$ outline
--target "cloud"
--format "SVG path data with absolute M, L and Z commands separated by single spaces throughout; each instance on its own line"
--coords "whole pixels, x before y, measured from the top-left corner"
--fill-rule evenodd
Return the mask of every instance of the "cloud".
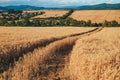
M 29 1 L 34 1 L 32 0 L 0 0 L 1 3 L 8 2 L 15 2 L 19 1 L 17 2 L 22 1 L 26 1 L 24 2 Z
M 40 2 L 41 2 L 54 3 L 67 4 L 72 3 L 76 3 L 80 1 L 81 0 L 36 0 Z
M 74 3 L 78 3 L 80 1 L 78 0 L 60 0 L 60 3 L 65 4 Z
M 120 2 L 120 0 L 0 0 L 0 5 L 4 5 L 2 6 L 9 5 L 20 5 L 24 4 L 38 6 L 44 6 L 42 7 L 46 6 L 44 7 L 57 6 L 73 6 L 88 5 L 93 5 L 91 4 L 95 5 L 93 4 L 106 3 L 116 3 Z
M 0 4 L 7 3 L 8 3 L 12 0 L 0 0 Z
M 0 0 L 1 4 L 3 2 L 8 2 L 12 0 Z
M 114 1 L 112 0 L 108 0 L 108 3 L 112 3 Z
M 37 0 L 36 2 L 38 3 L 36 4 L 41 3 L 43 4 L 41 5 L 48 6 L 46 5 L 51 6 L 62 6 L 75 5 L 81 1 L 82 0 Z

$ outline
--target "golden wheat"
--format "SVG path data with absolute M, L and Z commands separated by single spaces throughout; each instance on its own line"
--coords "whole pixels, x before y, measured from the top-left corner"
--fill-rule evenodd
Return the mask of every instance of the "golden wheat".
M 120 10 L 84 10 L 82 11 L 75 11 L 70 17 L 77 20 L 82 20 L 86 21 L 91 20 L 92 22 L 99 23 L 103 22 L 105 20 L 110 21 L 115 20 L 119 22 L 120 24 L 120 17 L 119 13 L 120 15 Z
M 4 47 L 0 47 L 1 53 L 0 59 L 2 63 L 0 63 L 1 71 L 4 66 L 3 63 L 6 63 L 7 67 L 5 71 L 4 68 L 3 71 L 0 75 L 0 80 L 42 80 L 40 79 L 47 80 L 51 79 L 54 80 L 58 79 L 73 80 L 101 80 L 99 79 L 108 80 L 119 80 L 120 78 L 120 38 L 119 31 L 120 33 L 120 28 L 95 28 L 97 29 L 89 28 L 69 28 L 71 27 L 65 28 L 54 28 L 56 27 L 48 28 L 9 28 L 1 27 L 1 31 L 0 34 L 3 36 L 0 36 L 1 46 L 6 46 Z M 8 62 L 12 59 L 15 60 L 13 59 L 17 58 L 19 59 L 14 61 Z M 9 63 L 13 64 L 10 67 L 8 64 Z M 89 37 L 85 37 L 85 35 L 90 35 Z M 6 39 L 8 39 L 9 43 L 6 42 Z M 95 33 L 99 31 L 102 31 L 98 33 Z M 90 29 L 94 29 L 90 31 L 87 31 L 90 30 Z M 15 47 L 10 47 L 11 45 Z M 82 32 L 86 32 L 84 33 L 80 33 Z M 18 37 L 18 39 L 15 38 Z M 84 37 L 86 38 L 81 38 Z
M 41 48 L 37 49 L 32 53 L 28 53 L 28 55 L 25 55 L 21 61 L 21 59 L 17 62 L 16 63 L 13 69 L 9 69 L 9 71 L 5 72 L 2 74 L 2 78 L 1 78 L 2 80 L 6 79 L 7 76 L 9 78 L 7 79 L 14 80 L 22 80 L 20 79 L 25 80 L 35 80 L 35 78 L 42 79 L 45 77 L 43 76 L 42 78 L 42 74 L 39 74 L 43 71 L 44 71 L 46 70 L 41 70 L 40 68 L 43 64 L 42 65 L 43 61 L 44 61 L 51 56 L 52 58 L 53 54 L 56 54 L 60 52 L 58 51 L 60 51 L 64 52 L 65 48 L 69 48 L 69 46 L 74 44 L 74 43 L 77 38 L 66 38 L 66 39 L 59 41 L 57 41 L 51 44 L 44 48 Z M 53 80 L 53 77 L 52 78 Z
M 51 27 L 53 28 L 47 27 L 43 27 L 37 28 L 33 27 L 35 28 L 31 27 L 28 28 L 24 27 L 25 28 L 19 27 L 9 27 L 11 28 L 7 27 L 0 27 L 0 50 L 1 54 L 3 50 L 3 52 L 7 52 L 5 50 L 8 48 L 6 47 L 10 48 L 13 44 L 13 46 L 16 45 L 20 45 L 34 42 L 39 41 L 43 39 L 48 39 L 56 37 L 60 38 L 61 36 L 65 36 L 66 34 L 66 36 L 70 34 L 73 34 L 86 31 L 91 29 L 93 28 L 83 28 L 75 27 L 77 28 L 69 27 Z
M 45 14 L 36 16 L 32 18 L 44 18 L 55 17 L 59 17 L 64 15 L 69 11 L 65 10 L 44 10 L 42 11 L 46 13 Z
M 57 41 L 54 42 L 45 47 L 34 50 L 35 51 L 27 54 L 29 55 L 24 55 L 24 57 L 22 58 L 17 62 L 16 63 L 14 67 L 15 68 L 11 68 L 7 71 L 6 71 L 0 76 L 2 80 L 6 79 L 7 78 L 11 80 L 21 80 L 19 79 L 26 80 L 30 80 L 45 79 L 45 78 L 48 79 L 68 79 L 67 74 L 65 77 L 65 74 L 61 73 L 58 71 L 57 70 L 58 69 L 57 65 L 59 61 L 60 70 L 62 66 L 62 69 L 64 69 L 65 61 L 63 60 L 67 57 L 65 56 L 69 56 L 70 51 L 71 53 L 72 48 L 75 43 L 75 41 L 79 38 L 81 34 L 77 34 L 76 36 L 66 37 L 65 39 Z M 91 31 L 95 31 L 95 32 L 99 31 L 99 28 L 97 28 L 95 29 L 88 32 L 90 33 L 86 33 L 85 31 L 84 35 L 87 35 L 94 32 Z M 58 62 L 51 63 L 51 61 L 55 61 L 54 60 Z M 55 70 L 50 70 L 51 67 L 52 69 L 52 66 Z M 54 73 L 54 75 L 53 74 L 50 73 Z M 56 75 L 57 73 L 57 76 L 54 76 Z M 56 55 L 56 60 L 55 58 Z M 45 77 L 46 76 L 48 77 Z
M 106 28 L 101 31 L 101 32 L 94 34 L 91 36 L 81 39 L 80 39 L 77 41 L 75 46 L 70 57 L 70 61 L 69 68 L 71 75 L 71 79 L 74 80 L 119 80 L 120 78 L 120 33 L 120 28 Z
M 24 56 L 24 54 L 30 54 L 30 53 L 26 53 L 34 50 L 35 48 L 38 48 L 40 45 L 44 45 L 47 44 L 48 45 L 48 43 L 55 41 L 56 40 L 62 39 L 62 37 L 60 37 L 60 36 L 63 36 L 63 38 L 68 36 L 63 36 L 63 35 L 68 35 L 69 36 L 68 34 L 72 34 L 72 33 L 75 34 L 76 32 L 80 32 L 80 31 L 83 32 L 93 28 L 84 28 L 82 29 L 82 28 L 70 28 L 69 26 L 68 28 L 5 28 L 5 27 L 3 27 L 1 28 L 2 31 L 1 31 L 1 34 L 2 34 L 1 39 L 0 39 L 2 43 L 1 43 L 1 46 L 5 46 L 0 48 L 1 52 L 0 52 L 1 54 L 0 54 L 1 56 L 0 56 L 0 62 L 2 63 L 0 65 L 1 70 L 5 71 L 4 70 L 6 70 L 9 69 L 9 64 L 11 64 L 12 63 L 13 66 L 15 62 L 13 61 L 20 58 L 21 57 Z M 34 56 L 33 55 L 32 56 L 30 55 L 28 55 L 32 57 L 31 59 L 33 59 L 29 61 L 30 57 L 27 58 L 25 58 L 25 61 L 26 63 L 24 63 L 24 61 L 21 63 L 26 64 L 27 62 L 26 60 L 28 60 L 28 64 L 27 64 L 29 66 L 28 64 L 30 64 L 31 67 L 30 67 L 30 70 L 33 66 L 31 66 L 31 64 L 34 64 L 35 65 L 36 64 L 36 65 L 39 65 L 40 64 L 34 63 L 34 61 L 42 62 L 40 60 L 40 58 L 43 60 L 44 56 L 47 56 L 45 55 L 46 53 L 44 53 L 44 55 L 42 53 L 39 53 L 39 51 L 38 52 L 37 55 L 38 55 L 38 58 L 37 57 L 33 51 Z M 59 36 L 57 38 L 42 39 L 44 37 L 45 38 L 46 35 L 46 38 L 52 36 L 56 37 L 57 35 Z M 10 44 L 6 42 L 6 39 L 7 39 L 7 41 L 9 41 L 11 44 Z M 53 46 L 52 50 L 54 50 L 56 48 Z M 17 73 L 23 73 L 21 71 L 19 72 L 19 71 Z M 11 73 L 7 72 L 7 74 L 11 74 Z M 58 45 L 57 43 L 56 46 L 59 46 L 60 44 Z M 29 63 L 30 61 L 33 61 L 33 62 Z M 31 74 L 29 72 L 26 73 L 27 76 L 27 73 Z M 21 79 L 20 77 L 15 77 Z M 40 49 L 40 52 L 43 51 Z M 41 58 L 41 55 L 43 55 L 42 58 Z M 28 69 L 25 70 L 28 70 L 29 68 L 27 67 L 26 68 L 28 68 Z M 2 79 L 5 79 L 5 78 L 2 78 Z M 75 33 L 74 31 L 76 31 Z M 22 39 L 20 39 L 21 37 Z M 18 42 L 17 40 L 19 40 Z M 57 49 L 59 49 L 58 47 Z M 33 53 L 31 52 L 31 54 Z M 47 53 L 47 55 L 49 54 Z M 23 68 L 21 68 L 22 70 Z M 46 33 L 47 33 L 47 36 Z M 15 38 L 18 38 L 18 39 Z M 65 31 L 65 30 L 67 30 Z M 58 33 L 58 32 L 60 32 Z M 22 35 L 20 36 L 20 35 Z M 11 36 L 13 36 L 11 37 Z M 42 37 L 42 36 L 44 36 Z M 23 38 L 23 37 L 25 37 Z M 38 39 L 40 39 L 38 40 Z M 34 60 L 34 59 L 36 59 Z M 39 59 L 37 60 L 37 59 Z M 6 68 L 4 69 L 4 68 Z M 16 74 L 16 75 L 18 75 Z M 20 76 L 22 76 L 20 75 Z M 28 77 L 30 77 L 28 76 Z M 10 77 L 9 78 L 10 79 Z M 42 34 L 42 35 L 41 34 Z M 49 34 L 49 35 L 48 34 Z M 34 35 L 35 35 L 35 36 Z M 41 36 L 40 35 L 41 35 Z M 37 38 L 36 38 L 37 37 Z M 11 40 L 12 39 L 12 40 Z M 15 39 L 15 40 L 14 39 Z M 63 41 L 64 42 L 64 41 Z M 65 42 L 66 43 L 66 42 Z M 44 47 L 44 46 L 43 46 Z M 52 46 L 51 46 L 52 47 Z M 45 50 L 44 50 L 45 51 Z M 50 54 L 50 53 L 49 53 Z M 39 54 L 39 55 L 38 54 Z M 36 58 L 35 57 L 36 57 Z M 39 61 L 38 60 L 39 60 Z M 14 62 L 14 63 L 13 62 Z M 7 64 L 6 63 L 7 63 Z M 6 65 L 5 64 L 6 64 Z M 25 65 L 24 65 L 25 66 Z M 20 67 L 20 66 L 19 67 Z M 37 67 L 37 66 L 36 67 Z M 37 69 L 37 68 L 36 68 Z M 14 73 L 13 74 L 14 74 Z M 32 73 L 31 73 L 32 74 Z M 25 78 L 24 79 L 25 79 Z M 28 79 L 28 78 L 27 79 Z

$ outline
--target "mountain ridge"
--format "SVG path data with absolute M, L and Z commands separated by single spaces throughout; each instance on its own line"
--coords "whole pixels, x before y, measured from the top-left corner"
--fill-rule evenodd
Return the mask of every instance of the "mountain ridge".
M 57 7 L 50 8 L 48 7 L 40 7 L 27 5 L 23 5 L 13 6 L 13 5 L 2 7 L 4 6 L 0 6 L 0 10 L 6 10 L 10 9 L 21 10 L 38 10 L 51 9 L 69 9 L 82 10 L 105 10 L 109 9 L 120 10 L 120 3 L 113 4 L 103 3 L 101 4 L 91 5 L 77 6 L 71 6 Z

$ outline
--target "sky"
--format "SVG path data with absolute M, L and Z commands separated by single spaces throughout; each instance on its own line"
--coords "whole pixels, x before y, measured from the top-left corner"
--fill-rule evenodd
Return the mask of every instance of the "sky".
M 43 7 L 54 7 L 69 6 L 78 6 L 87 5 L 91 5 L 105 3 L 114 3 L 112 4 L 116 3 L 120 3 L 120 0 L 0 0 L 0 6 L 16 5 L 29 5 Z

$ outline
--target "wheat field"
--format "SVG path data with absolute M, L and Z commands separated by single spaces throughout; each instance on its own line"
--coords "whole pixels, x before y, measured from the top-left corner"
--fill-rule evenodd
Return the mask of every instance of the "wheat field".
M 119 22 L 120 24 L 120 10 L 80 10 L 82 11 L 78 10 L 80 11 L 75 11 L 70 17 L 77 20 L 82 20 L 86 21 L 91 20 L 92 22 L 99 23 L 103 22 L 105 20 L 110 21 L 115 20 Z
M 120 29 L 118 28 L 105 28 L 101 27 L 95 28 L 75 27 L 35 27 L 37 28 L 29 27 L 30 28 L 24 27 L 0 27 L 0 76 L 0 80 L 119 80 L 120 78 L 120 34 L 119 36 Z
M 25 12 L 29 13 L 32 13 L 41 12 L 41 10 L 24 10 L 23 13 L 27 13 Z
M 43 18 L 56 17 L 60 17 L 64 15 L 69 11 L 66 10 L 40 10 L 46 13 L 45 14 L 36 16 L 32 18 Z
M 52 67 L 48 65 L 47 65 L 51 54 L 51 58 L 52 56 L 57 54 L 58 53 L 57 57 L 58 56 L 63 56 L 58 54 L 59 52 L 62 53 L 67 50 L 69 51 L 70 45 L 72 49 L 72 47 L 75 41 L 76 39 L 77 41 L 77 37 L 73 38 L 69 38 L 72 34 L 76 34 L 87 31 L 88 31 L 94 28 L 83 28 L 75 27 L 77 28 L 69 27 L 54 27 L 50 28 L 50 27 L 35 28 L 29 27 L 31 28 L 21 27 L 1 27 L 0 30 L 1 30 L 0 35 L 0 73 L 0 80 L 6 80 L 7 78 L 10 80 L 32 80 L 30 79 L 34 80 L 47 78 L 45 72 L 49 72 L 48 71 L 45 66 Z M 48 78 L 49 78 L 53 79 L 52 74 L 50 73 Z M 44 71 L 44 73 L 40 74 L 39 70 L 40 71 Z M 30 70 L 35 70 L 34 72 Z M 67 47 L 66 48 L 66 49 L 63 48 Z M 59 51 L 63 50 L 62 51 L 62 52 Z M 55 58 L 57 59 L 59 57 Z M 59 74 L 56 72 L 55 72 L 55 73 Z M 52 59 L 54 60 L 53 57 Z M 52 65 L 55 66 L 57 65 Z M 40 69 L 43 68 L 42 70 Z M 56 64 L 55 62 L 54 64 Z M 50 72 L 52 72 L 51 70 Z M 45 62 L 46 61 L 48 62 Z M 39 76 L 36 76 L 37 75 Z
M 94 34 L 88 37 L 84 37 L 84 38 L 78 40 L 75 45 L 71 54 L 70 59 L 69 68 L 71 76 L 71 80 L 120 80 L 120 33 L 120 28 L 104 28 L 101 32 Z
M 45 39 L 55 37 L 59 37 L 63 36 L 67 35 L 66 36 L 70 34 L 73 34 L 86 31 L 94 28 L 88 28 L 80 27 L 82 28 L 77 27 L 73 28 L 75 27 L 66 27 L 62 26 L 64 27 L 50 27 L 52 28 L 48 27 L 39 27 L 41 28 L 35 27 L 28 27 L 30 28 L 24 27 L 0 27 L 0 44 L 1 46 L 6 45 L 16 44 L 24 42 L 29 42 L 36 41 L 41 39 Z

